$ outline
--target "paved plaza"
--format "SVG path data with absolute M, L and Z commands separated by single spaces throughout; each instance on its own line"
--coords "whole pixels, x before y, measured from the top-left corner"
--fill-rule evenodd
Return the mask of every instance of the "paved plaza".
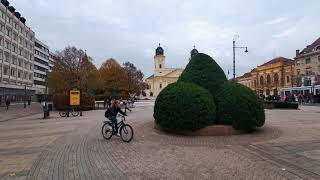
M 101 128 L 104 117 L 104 110 L 84 112 L 84 116 L 80 117 L 60 118 L 57 112 L 52 112 L 50 119 L 42 120 L 42 113 L 0 122 L 0 179 L 17 180 L 27 179 L 50 180 L 76 179 L 85 180 L 114 179 L 259 179 L 320 179 L 320 107 L 308 106 L 302 106 L 300 110 L 266 110 L 267 119 L 266 124 L 262 129 L 251 134 L 232 136 L 206 137 L 188 137 L 165 134 L 153 129 L 153 102 L 139 102 L 127 118 L 127 122 L 133 126 L 135 134 L 133 140 L 129 143 L 124 143 L 119 137 L 114 137 L 110 140 L 104 140 L 101 135 Z

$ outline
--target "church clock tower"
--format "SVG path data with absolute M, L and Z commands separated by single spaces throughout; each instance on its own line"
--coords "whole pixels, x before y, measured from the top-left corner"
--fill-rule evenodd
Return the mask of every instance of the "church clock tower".
M 155 64 L 155 70 L 154 75 L 156 76 L 160 76 L 162 75 L 163 71 L 166 67 L 165 64 L 165 60 L 164 51 L 162 47 L 160 46 L 160 42 L 159 45 L 156 49 L 155 52 L 154 60 Z

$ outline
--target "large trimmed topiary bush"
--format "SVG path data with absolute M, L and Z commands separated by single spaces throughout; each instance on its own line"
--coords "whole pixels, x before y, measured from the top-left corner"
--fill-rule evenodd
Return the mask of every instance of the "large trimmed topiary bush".
M 217 91 L 216 97 L 217 111 L 219 120 L 219 124 L 225 124 L 232 125 L 235 129 L 248 130 L 252 129 L 256 127 L 260 127 L 264 125 L 265 121 L 264 105 L 262 101 L 252 90 L 247 87 L 237 83 L 233 82 L 226 82 L 220 87 L 218 93 Z
M 186 68 L 181 75 L 178 81 L 179 82 L 187 82 L 194 83 L 208 90 L 212 95 L 215 99 L 215 95 L 221 85 L 222 84 L 227 81 L 227 79 L 224 72 L 221 68 L 211 57 L 207 55 L 202 53 L 198 53 L 198 54 L 192 57 Z
M 174 83 L 169 85 L 161 91 L 156 100 L 154 110 L 154 117 L 156 122 L 161 128 L 169 130 L 186 131 L 192 131 L 200 129 L 215 123 L 216 114 L 215 109 L 216 109 L 215 104 L 211 95 L 208 91 L 201 87 L 191 83 L 182 83 Z

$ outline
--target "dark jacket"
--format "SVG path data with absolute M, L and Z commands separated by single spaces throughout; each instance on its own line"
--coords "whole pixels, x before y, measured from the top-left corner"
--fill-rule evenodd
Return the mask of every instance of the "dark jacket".
M 110 117 L 111 116 L 116 117 L 118 113 L 121 113 L 122 115 L 126 115 L 126 113 L 122 111 L 119 107 L 112 107 L 108 109 L 107 110 L 105 113 L 105 117 Z

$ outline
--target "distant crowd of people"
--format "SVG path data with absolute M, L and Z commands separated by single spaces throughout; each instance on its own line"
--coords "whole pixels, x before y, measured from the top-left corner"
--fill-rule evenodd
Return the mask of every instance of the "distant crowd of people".
M 300 104 L 309 104 L 320 103 L 320 94 L 318 93 L 315 95 L 311 93 L 307 94 L 287 94 L 282 96 L 276 95 L 272 95 L 268 96 L 260 95 L 261 98 L 265 101 L 273 101 L 290 102 L 296 102 Z

